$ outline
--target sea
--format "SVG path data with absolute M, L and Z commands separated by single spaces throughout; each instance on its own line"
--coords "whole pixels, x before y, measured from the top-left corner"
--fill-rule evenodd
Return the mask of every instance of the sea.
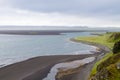
M 0 37 L 0 67 L 2 67 L 18 62 L 29 59 L 30 58 L 41 56 L 45 56 L 58 55 L 71 55 L 88 54 L 92 54 L 91 51 L 93 51 L 97 48 L 96 47 L 80 43 L 78 43 L 70 41 L 70 38 L 72 38 L 80 36 L 90 36 L 91 34 L 91 32 L 74 32 L 70 33 L 61 33 L 61 35 L 5 35 L 1 34 Z

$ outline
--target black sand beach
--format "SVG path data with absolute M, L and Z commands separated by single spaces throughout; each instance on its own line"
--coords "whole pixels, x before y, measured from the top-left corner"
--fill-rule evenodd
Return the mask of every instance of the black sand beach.
M 50 70 L 52 66 L 58 63 L 68 61 L 74 60 L 83 59 L 87 57 L 94 56 L 93 54 L 87 54 L 89 55 L 85 54 L 87 55 L 67 55 L 51 56 L 43 56 L 34 58 L 24 61 L 17 63 L 1 68 L 0 69 L 0 80 L 41 80 L 45 77 L 46 77 Z
M 111 51 L 110 50 L 108 47 L 107 47 L 103 45 L 90 42 L 84 41 L 78 41 L 73 38 L 71 38 L 70 41 L 76 42 L 80 43 L 78 42 L 83 43 L 89 45 L 95 46 L 99 48 L 101 50 L 98 52 L 94 52 L 96 53 L 92 55 L 94 55 L 95 58 L 96 56 L 96 60 L 95 60 L 92 62 L 83 66 L 81 66 L 80 71 L 77 72 L 66 76 L 63 76 L 61 80 L 88 80 L 91 70 L 95 63 L 101 59 L 103 57 L 104 57 L 105 54 Z M 103 53 L 104 53 L 104 54 L 103 55 Z
M 91 63 L 85 65 L 80 68 L 80 69 L 81 70 L 76 73 L 69 75 L 65 76 L 64 75 L 62 80 L 87 80 L 89 76 L 90 70 L 91 72 L 92 67 L 95 63 L 96 61 L 100 59 L 101 56 L 98 56 L 102 53 L 105 53 L 109 51 L 110 50 L 106 47 L 98 44 L 96 44 L 85 42 L 81 42 L 83 43 L 96 46 L 100 48 L 102 50 L 99 52 L 95 52 L 94 54 L 90 54 L 76 55 L 66 55 L 50 56 L 42 56 L 26 60 L 26 61 L 19 62 L 2 68 L 0 68 L 0 80 L 41 80 L 46 77 L 50 70 L 54 65 L 58 63 L 71 61 L 74 60 L 79 60 L 89 57 L 96 57 L 96 60 Z M 73 39 L 71 39 L 71 41 L 78 42 Z

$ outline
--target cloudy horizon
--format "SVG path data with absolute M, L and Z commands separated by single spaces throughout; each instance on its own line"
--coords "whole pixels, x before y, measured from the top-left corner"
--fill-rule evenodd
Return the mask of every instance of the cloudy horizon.
M 4 25 L 25 26 L 82 26 L 101 27 L 120 27 L 120 9 L 119 11 L 120 4 L 119 6 L 120 1 L 118 0 L 80 0 L 0 0 L 0 25 Z

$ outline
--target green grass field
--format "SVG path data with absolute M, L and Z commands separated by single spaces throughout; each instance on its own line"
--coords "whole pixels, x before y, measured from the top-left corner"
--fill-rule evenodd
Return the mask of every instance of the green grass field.
M 75 39 L 79 41 L 85 41 L 97 43 L 104 45 L 110 48 L 111 50 L 114 44 L 114 42 L 109 42 L 108 39 L 110 35 L 111 34 L 105 34 L 101 36 L 96 36 L 82 37 L 76 37 Z

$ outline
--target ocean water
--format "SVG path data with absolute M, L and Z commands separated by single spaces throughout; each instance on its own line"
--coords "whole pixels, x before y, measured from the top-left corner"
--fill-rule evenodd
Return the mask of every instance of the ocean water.
M 0 67 L 1 67 L 17 62 L 25 60 L 29 58 L 40 56 L 49 55 L 69 55 L 74 54 L 72 55 L 77 54 L 86 54 L 91 53 L 88 51 L 95 50 L 95 47 L 87 45 L 81 43 L 77 43 L 69 41 L 70 38 L 80 36 L 89 36 L 90 34 L 90 32 L 76 32 L 78 33 L 74 32 L 76 33 L 62 33 L 62 35 L 0 35 Z

